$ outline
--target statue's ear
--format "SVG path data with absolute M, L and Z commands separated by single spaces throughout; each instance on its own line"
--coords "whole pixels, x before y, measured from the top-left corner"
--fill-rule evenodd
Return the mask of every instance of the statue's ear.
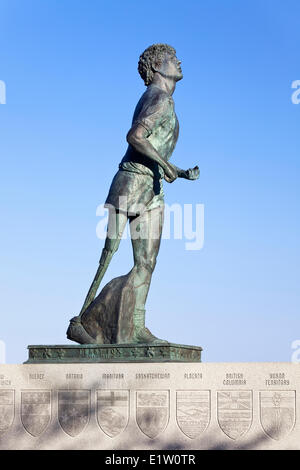
M 156 64 L 152 64 L 151 67 L 153 71 L 154 72 L 159 72 L 159 71 L 161 64 L 155 63 Z

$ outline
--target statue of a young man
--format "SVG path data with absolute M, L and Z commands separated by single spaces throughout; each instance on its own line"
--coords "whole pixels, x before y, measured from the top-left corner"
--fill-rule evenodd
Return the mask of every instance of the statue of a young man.
M 138 102 L 133 117 L 132 126 L 127 135 L 128 149 L 119 166 L 119 170 L 113 179 L 106 202 L 109 211 L 108 230 L 104 248 L 100 260 L 99 267 L 79 316 L 72 319 L 67 334 L 69 339 L 82 343 L 158 343 L 164 341 L 155 337 L 145 326 L 145 304 L 160 244 L 163 221 L 164 198 L 162 180 L 171 183 L 178 177 L 194 180 L 200 176 L 198 167 L 184 171 L 168 162 L 177 142 L 179 127 L 174 108 L 173 93 L 177 83 L 183 77 L 179 61 L 176 56 L 176 52 L 171 46 L 164 44 L 155 44 L 146 49 L 140 57 L 138 69 L 147 89 Z M 129 219 L 134 259 L 134 267 L 127 275 L 116 278 L 106 285 L 94 301 L 98 288 L 113 255 L 117 250 L 126 224 Z

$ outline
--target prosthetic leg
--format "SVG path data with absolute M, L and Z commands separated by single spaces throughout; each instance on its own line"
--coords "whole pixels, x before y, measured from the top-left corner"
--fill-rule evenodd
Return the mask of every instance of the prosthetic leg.
M 89 290 L 79 315 L 71 319 L 69 327 L 67 331 L 67 338 L 82 344 L 91 344 L 96 342 L 86 331 L 81 324 L 81 318 L 83 314 L 94 299 L 98 290 L 100 284 L 105 274 L 113 256 L 118 249 L 122 235 L 128 219 L 126 214 L 118 212 L 110 212 L 109 214 L 107 235 L 104 248 L 103 248 L 97 271 Z

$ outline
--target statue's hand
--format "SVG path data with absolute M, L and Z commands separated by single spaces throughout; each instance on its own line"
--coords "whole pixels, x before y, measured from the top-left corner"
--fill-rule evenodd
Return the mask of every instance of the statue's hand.
M 178 174 L 177 170 L 172 164 L 168 163 L 167 164 L 166 168 L 164 168 L 164 178 L 168 183 L 172 183 L 176 178 L 177 180 Z
M 194 168 L 186 170 L 186 179 L 190 180 L 194 180 L 198 179 L 200 175 L 200 171 L 198 166 L 195 166 Z

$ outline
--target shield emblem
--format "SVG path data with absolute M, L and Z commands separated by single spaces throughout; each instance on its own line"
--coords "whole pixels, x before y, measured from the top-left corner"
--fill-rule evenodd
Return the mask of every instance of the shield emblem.
M 128 423 L 129 415 L 129 390 L 97 390 L 97 419 L 100 427 L 108 436 L 113 438 L 118 435 L 123 431 L 124 431 Z
M 47 390 L 27 390 L 21 392 L 21 420 L 24 427 L 28 433 L 35 437 L 39 436 L 44 432 L 48 425 L 50 421 L 51 417 L 51 391 Z
M 63 430 L 72 437 L 74 437 L 80 434 L 89 422 L 90 410 L 90 390 L 60 390 L 58 393 L 58 420 Z
M 293 428 L 295 424 L 295 418 L 296 400 L 295 391 L 262 391 L 260 394 L 260 417 L 262 428 L 268 436 L 275 440 L 279 440 L 285 437 Z
M 154 438 L 166 428 L 169 420 L 169 391 L 137 391 L 137 397 L 136 404 L 137 402 L 136 419 L 137 423 L 141 431 L 150 438 Z
M 14 390 L 0 390 L 0 432 L 5 432 L 12 424 L 14 420 Z
M 217 393 L 217 413 L 219 426 L 226 435 L 232 439 L 238 439 L 247 433 L 251 426 L 252 422 L 252 391 L 231 391 L 225 392 L 221 391 Z
M 178 426 L 185 435 L 192 439 L 196 438 L 207 428 L 210 421 L 210 391 L 205 391 L 194 390 L 190 391 L 177 391 L 176 396 L 176 417 Z

